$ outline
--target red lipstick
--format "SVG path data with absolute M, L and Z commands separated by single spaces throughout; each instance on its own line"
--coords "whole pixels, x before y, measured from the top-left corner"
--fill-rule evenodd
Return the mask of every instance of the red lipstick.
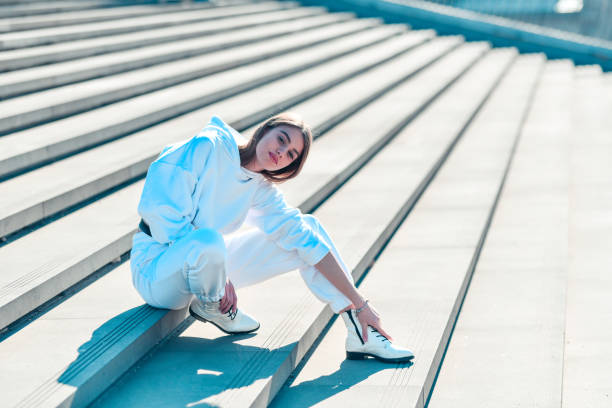
M 271 152 L 269 154 L 271 158 L 274 162 L 276 164 L 278 164 L 278 160 L 275 154 Z

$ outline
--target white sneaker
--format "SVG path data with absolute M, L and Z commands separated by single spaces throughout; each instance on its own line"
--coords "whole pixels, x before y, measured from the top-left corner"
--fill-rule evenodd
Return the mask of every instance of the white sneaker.
M 381 361 L 390 363 L 407 362 L 414 358 L 414 354 L 410 351 L 404 348 L 393 345 L 387 338 L 372 327 L 368 326 L 368 338 L 367 343 L 363 341 L 361 325 L 353 309 L 348 311 L 341 313 L 347 328 L 348 335 L 346 341 L 346 355 L 348 360 L 360 360 L 365 359 L 369 356 Z
M 258 329 L 261 325 L 255 319 L 238 309 L 235 314 L 231 310 L 226 313 L 222 313 L 219 309 L 220 302 L 203 302 L 196 298 L 192 302 L 189 308 L 190 314 L 196 319 L 203 322 L 210 322 L 226 333 L 231 334 L 240 334 L 252 332 Z

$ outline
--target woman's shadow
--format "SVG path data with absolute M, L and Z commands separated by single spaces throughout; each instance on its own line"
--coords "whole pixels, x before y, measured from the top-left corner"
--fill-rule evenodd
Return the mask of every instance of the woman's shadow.
M 372 375 L 383 370 L 396 369 L 406 369 L 412 366 L 413 362 L 400 363 L 392 364 L 379 362 L 372 359 L 367 361 L 358 361 L 344 360 L 336 371 L 330 374 L 317 377 L 310 380 L 300 382 L 296 385 L 290 384 L 286 384 L 269 406 L 273 408 L 288 407 L 311 407 L 337 394 L 347 390 L 362 382 Z
M 126 346 L 132 330 L 140 324 L 145 324 L 150 319 L 159 320 L 164 313 L 179 313 L 142 305 L 126 311 L 110 319 L 93 331 L 90 339 L 78 348 L 79 355 L 59 376 L 58 383 L 67 384 L 77 388 L 72 403 L 89 402 L 89 398 L 102 390 L 101 380 L 120 376 L 124 372 L 129 372 L 93 406 L 166 407 L 222 406 L 227 402 L 240 400 L 244 388 L 261 379 L 270 378 L 286 358 L 290 358 L 294 344 L 274 349 L 238 344 L 237 341 L 252 337 L 257 334 L 235 335 L 225 335 L 214 339 L 184 336 L 173 336 L 151 355 L 140 360 L 130 361 L 129 347 L 139 347 L 136 343 Z M 372 362 L 343 361 L 336 372 L 300 384 L 291 388 L 291 393 L 300 393 L 299 406 L 310 406 L 351 387 L 378 371 L 397 366 Z M 186 326 L 194 321 L 190 317 Z M 136 362 L 136 369 L 129 369 Z

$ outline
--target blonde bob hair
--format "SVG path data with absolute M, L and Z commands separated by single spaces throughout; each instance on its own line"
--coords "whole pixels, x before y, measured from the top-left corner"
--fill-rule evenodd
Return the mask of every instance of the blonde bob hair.
M 257 127 L 248 143 L 243 146 L 239 146 L 239 151 L 241 164 L 242 168 L 255 159 L 256 151 L 256 146 L 268 131 L 282 125 L 294 127 L 301 131 L 304 141 L 304 148 L 300 155 L 287 166 L 281 169 L 272 171 L 262 170 L 260 173 L 268 180 L 275 183 L 280 183 L 295 177 L 299 174 L 308 155 L 313 138 L 311 129 L 304 122 L 298 114 L 287 112 L 283 112 L 268 119 Z

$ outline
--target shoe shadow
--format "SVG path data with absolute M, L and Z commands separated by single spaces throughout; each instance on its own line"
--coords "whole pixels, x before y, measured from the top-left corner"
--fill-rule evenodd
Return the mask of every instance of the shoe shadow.
M 213 339 L 194 337 L 178 337 L 173 340 L 167 351 L 180 350 L 185 353 L 185 361 L 180 361 L 181 367 L 175 378 L 165 385 L 166 389 L 182 388 L 182 391 L 168 398 L 164 397 L 164 403 L 159 406 L 169 406 L 173 404 L 189 407 L 234 406 L 243 406 L 241 399 L 246 397 L 245 388 L 262 379 L 268 379 L 274 374 L 277 368 L 287 357 L 293 348 L 292 344 L 275 349 L 239 344 L 238 341 L 256 336 L 256 332 L 242 335 L 226 335 Z M 185 386 L 188 383 L 188 392 Z
M 333 396 L 349 389 L 362 382 L 375 373 L 386 370 L 392 370 L 405 369 L 410 367 L 415 363 L 411 362 L 390 364 L 370 359 L 363 361 L 358 361 L 344 360 L 336 371 L 330 374 L 321 376 L 314 379 L 286 385 L 281 389 L 279 393 L 269 406 L 273 408 L 296 407 L 310 407 L 328 399 Z M 368 406 L 375 406 L 379 404 L 368 404 Z M 380 396 L 375 397 L 380 400 Z
M 184 336 L 170 337 L 168 341 L 148 358 L 140 360 L 136 356 L 146 352 L 135 338 L 131 338 L 137 325 L 160 320 L 164 314 L 171 313 L 186 315 L 185 311 L 170 311 L 151 307 L 145 304 L 125 311 L 108 320 L 92 332 L 90 339 L 78 347 L 78 355 L 63 372 L 59 373 L 52 387 L 57 388 L 61 383 L 77 389 L 70 404 L 80 406 L 92 403 L 92 396 L 100 394 L 108 384 L 113 382 L 137 362 L 129 375 L 123 378 L 98 400 L 93 401 L 93 406 L 132 407 L 154 407 L 225 406 L 214 402 L 217 395 L 246 386 L 259 379 L 269 377 L 274 372 L 274 364 L 270 364 L 270 359 L 285 358 L 293 345 L 272 349 L 239 344 L 236 342 L 253 337 L 256 333 L 237 335 L 223 335 L 213 339 Z M 195 320 L 194 324 L 204 324 Z

